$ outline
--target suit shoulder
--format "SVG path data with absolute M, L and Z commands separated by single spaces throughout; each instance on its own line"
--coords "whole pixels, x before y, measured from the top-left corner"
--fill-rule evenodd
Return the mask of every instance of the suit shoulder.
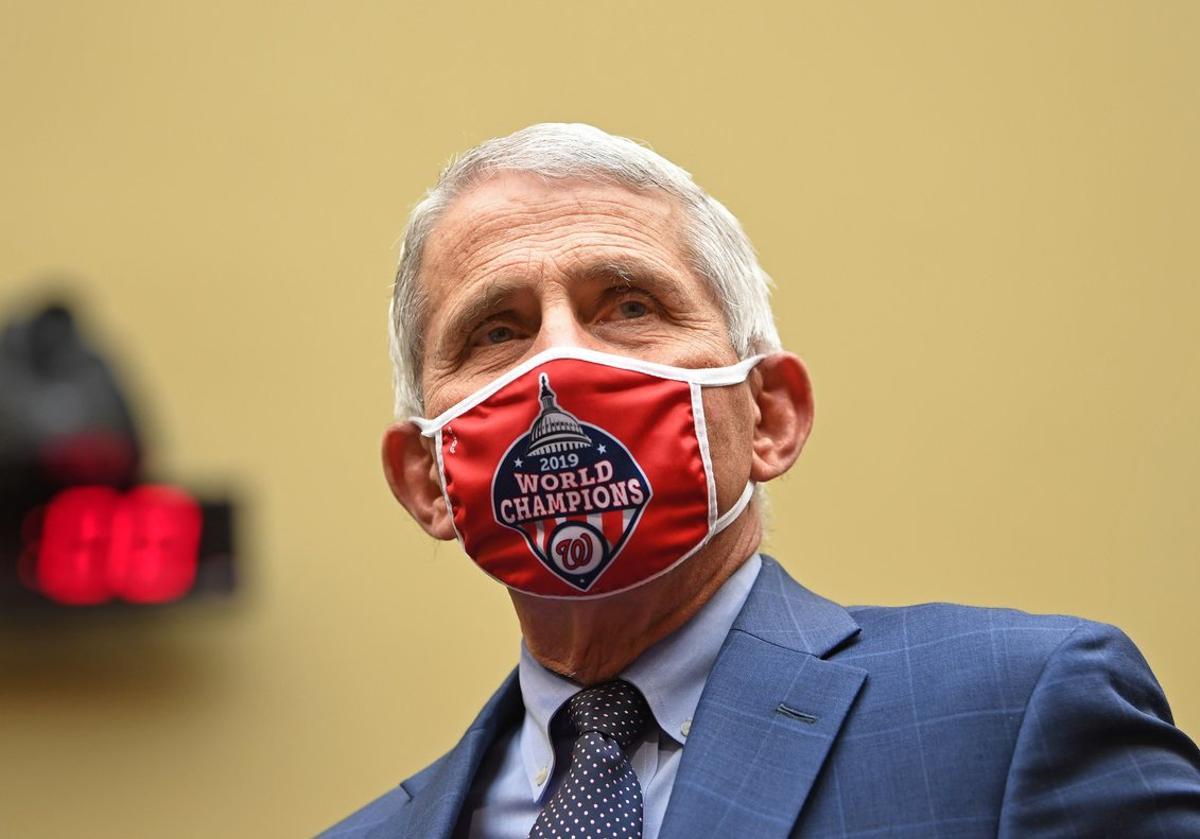
M 918 679 L 923 673 L 940 680 L 987 681 L 1003 686 L 1003 691 L 1015 705 L 1027 697 L 1053 655 L 1073 637 L 1093 635 L 1125 639 L 1124 634 L 1114 627 L 1073 616 L 1033 614 L 1013 609 L 968 606 L 948 603 L 929 603 L 898 607 L 852 607 L 848 609 L 863 631 L 837 659 L 866 667 L 870 671 L 891 662 L 902 663 L 905 670 Z
M 1009 608 L 983 607 L 941 602 L 933 602 L 903 606 L 852 606 L 847 609 L 862 628 L 864 636 L 876 636 L 879 640 L 901 638 L 909 644 L 937 643 L 960 644 L 970 646 L 997 635 L 1013 636 L 1008 640 L 1017 641 L 1015 649 L 1033 652 L 1048 648 L 1052 650 L 1070 634 L 1082 626 L 1103 627 L 1107 626 L 1080 617 L 1056 614 L 1036 614 Z

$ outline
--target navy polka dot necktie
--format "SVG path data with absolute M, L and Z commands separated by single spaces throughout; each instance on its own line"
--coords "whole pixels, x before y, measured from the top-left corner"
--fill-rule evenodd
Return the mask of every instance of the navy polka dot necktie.
M 576 737 L 568 773 L 537 819 L 529 835 L 531 839 L 611 839 L 641 839 L 643 820 L 643 800 L 640 784 L 624 751 L 637 739 L 651 718 L 650 710 L 637 688 L 625 681 L 611 681 L 580 691 L 567 702 L 567 719 Z

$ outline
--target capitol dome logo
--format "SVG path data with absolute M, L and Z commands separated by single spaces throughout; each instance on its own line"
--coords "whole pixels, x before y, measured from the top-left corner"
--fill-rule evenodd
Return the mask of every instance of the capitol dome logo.
M 579 591 L 587 591 L 616 558 L 632 534 L 651 495 L 651 487 L 642 469 L 622 443 L 599 427 L 582 421 L 559 405 L 546 372 L 539 377 L 540 412 L 527 432 L 512 443 L 496 469 L 492 489 L 493 511 L 497 522 L 520 533 L 535 556 L 554 574 Z

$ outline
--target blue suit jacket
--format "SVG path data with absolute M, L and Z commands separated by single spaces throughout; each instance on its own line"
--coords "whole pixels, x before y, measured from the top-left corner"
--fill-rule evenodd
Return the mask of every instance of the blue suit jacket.
M 690 731 L 661 831 L 661 838 L 909 836 L 914 837 L 1141 836 L 1200 837 L 1200 752 L 1174 724 L 1163 693 L 1138 650 L 1119 629 L 1075 618 L 938 604 L 899 608 L 843 608 L 800 587 L 773 561 L 765 557 L 762 570 L 711 671 Z M 523 709 L 515 673 L 506 680 L 456 746 L 435 763 L 321 835 L 343 839 L 432 839 L 451 836 L 475 771 L 498 733 L 518 720 Z

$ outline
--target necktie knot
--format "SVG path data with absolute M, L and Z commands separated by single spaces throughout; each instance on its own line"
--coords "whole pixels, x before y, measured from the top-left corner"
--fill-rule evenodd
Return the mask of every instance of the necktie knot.
M 582 690 L 569 699 L 567 710 L 569 720 L 578 735 L 597 732 L 612 738 L 625 750 L 646 727 L 651 715 L 648 705 L 639 690 L 627 681 L 615 680 Z

